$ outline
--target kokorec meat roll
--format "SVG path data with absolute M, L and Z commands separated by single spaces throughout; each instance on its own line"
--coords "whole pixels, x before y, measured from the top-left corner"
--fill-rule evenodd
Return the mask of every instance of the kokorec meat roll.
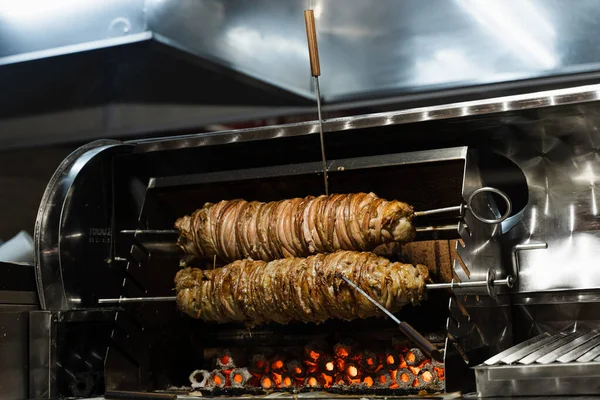
M 379 309 L 335 275 L 336 271 L 342 273 L 391 311 L 396 312 L 409 303 L 415 304 L 421 302 L 429 270 L 424 266 L 393 262 L 368 252 L 339 251 L 331 254 L 320 254 L 304 258 L 287 258 L 269 262 L 248 260 L 239 260 L 220 268 L 209 270 L 187 268 L 178 272 L 175 279 L 178 307 L 187 314 L 195 318 L 223 323 L 230 322 L 240 322 L 252 326 L 268 322 L 287 323 L 291 321 L 299 321 L 319 323 L 331 318 L 347 320 L 383 315 Z
M 209 203 L 189 216 L 181 217 L 175 224 L 180 233 L 178 243 L 185 252 L 199 259 L 212 261 L 215 256 L 219 260 L 225 262 L 248 258 L 268 261 L 288 257 L 304 257 L 317 253 L 329 253 L 339 250 L 369 251 L 382 244 L 390 242 L 408 242 L 414 238 L 415 230 L 412 224 L 413 208 L 403 202 L 383 200 L 372 193 L 355 193 L 290 199 L 266 203 L 254 201 L 250 202 L 241 199 L 222 201 L 216 204 Z

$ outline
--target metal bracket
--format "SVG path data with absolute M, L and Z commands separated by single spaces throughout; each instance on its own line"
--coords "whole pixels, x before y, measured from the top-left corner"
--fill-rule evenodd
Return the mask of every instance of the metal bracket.
M 525 243 L 519 244 L 513 246 L 511 250 L 511 255 L 513 274 L 513 283 L 517 281 L 518 279 L 520 269 L 518 257 L 517 253 L 524 250 L 547 249 L 549 245 L 545 242 L 529 242 Z

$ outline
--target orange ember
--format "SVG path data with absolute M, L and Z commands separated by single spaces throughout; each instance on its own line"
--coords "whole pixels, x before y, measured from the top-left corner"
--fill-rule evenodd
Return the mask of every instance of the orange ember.
M 242 383 L 243 381 L 243 376 L 240 374 L 235 374 L 233 377 L 233 381 L 235 381 L 237 383 Z
M 316 352 L 318 351 L 311 350 L 309 353 L 309 356 L 312 360 L 317 361 L 320 357 L 320 353 Z
M 426 382 L 431 382 L 433 378 L 433 376 L 431 372 L 429 371 L 425 371 L 422 375 L 422 379 Z
M 292 384 L 292 380 L 289 376 L 285 376 L 287 377 L 284 377 L 282 383 L 282 387 L 290 387 Z
M 271 368 L 274 370 L 278 370 L 282 368 L 284 364 L 282 360 L 277 360 L 272 363 Z
M 400 376 L 400 380 L 405 383 L 408 383 L 409 379 L 409 375 L 406 373 L 402 373 Z
M 370 357 L 365 360 L 366 365 L 373 366 L 375 363 L 374 359 L 371 357 Z
M 372 377 L 368 376 L 363 379 L 363 383 L 368 387 L 369 387 L 373 386 L 374 382 Z
M 388 379 L 387 376 L 382 374 L 378 378 L 379 383 L 383 384 L 387 383 Z
M 415 367 L 409 366 L 408 368 L 412 373 L 416 375 L 420 372 L 421 368 L 417 367 Z
M 444 380 L 444 370 L 443 368 L 435 367 L 434 365 L 434 371 L 435 371 L 437 375 L 440 380 Z
M 316 387 L 318 384 L 318 382 L 316 378 L 314 377 L 310 377 L 307 381 L 307 385 L 311 387 Z
M 415 378 L 412 384 L 413 388 L 414 387 L 420 386 L 419 385 L 418 379 Z
M 229 363 L 230 359 L 231 358 L 227 355 L 223 355 L 220 359 L 220 360 L 223 365 L 227 365 Z
M 259 360 L 256 361 L 255 366 L 259 369 L 265 368 L 264 367 L 265 365 L 264 361 L 259 359 Z
M 328 388 L 332 386 L 333 384 L 333 377 L 322 372 L 320 376 L 323 383 L 323 387 L 326 388 Z
M 261 386 L 266 389 L 267 389 L 271 388 L 273 384 L 270 378 L 268 377 L 263 377 L 263 378 L 261 381 Z
M 330 372 L 334 370 L 335 368 L 334 362 L 332 361 L 330 361 L 325 364 L 325 370 Z
M 406 354 L 406 358 L 407 362 L 412 363 L 414 363 L 416 359 L 415 353 L 409 352 Z
M 395 359 L 393 355 L 389 354 L 386 358 L 386 363 L 389 365 L 393 365 L 395 363 Z
M 294 373 L 298 375 L 301 375 L 302 373 L 302 368 L 298 367 L 295 367 L 293 370 Z
M 343 347 L 338 347 L 336 350 L 336 356 L 340 358 L 347 358 L 349 355 L 349 350 Z
M 347 373 L 349 377 L 353 378 L 357 376 L 358 376 L 358 372 L 359 372 L 357 367 L 353 365 L 349 365 L 346 370 Z
M 214 383 L 218 386 L 220 386 L 223 382 L 222 383 L 222 378 L 218 375 L 214 375 L 213 378 Z
M 405 358 L 400 354 L 398 355 L 399 361 L 399 368 L 407 368 L 407 364 Z
M 282 382 L 282 375 L 274 373 L 272 375 L 272 380 L 275 386 L 280 387 Z

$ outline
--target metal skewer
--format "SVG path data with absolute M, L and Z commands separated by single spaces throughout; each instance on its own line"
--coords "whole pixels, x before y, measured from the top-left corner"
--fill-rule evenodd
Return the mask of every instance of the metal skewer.
M 311 74 L 314 78 L 316 93 L 320 140 L 324 181 L 325 193 L 327 195 L 329 194 L 328 185 L 328 175 L 325 150 L 323 128 L 323 123 L 321 111 L 321 99 L 319 82 L 320 70 L 320 66 L 314 13 L 313 10 L 305 10 L 304 14 L 306 29 L 311 70 Z
M 341 273 L 336 273 L 336 276 L 338 276 L 355 289 L 376 306 L 395 322 L 398 324 L 398 328 L 409 338 L 418 345 L 421 350 L 433 359 L 442 362 L 443 360 L 443 352 L 435 347 L 434 345 L 425 338 L 409 324 L 396 318 L 394 315 L 360 288 Z

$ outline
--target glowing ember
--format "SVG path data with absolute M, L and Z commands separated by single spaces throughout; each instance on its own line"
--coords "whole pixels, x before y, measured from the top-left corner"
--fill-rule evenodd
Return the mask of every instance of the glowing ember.
M 358 376 L 359 375 L 359 371 L 357 367 L 355 365 L 351 364 L 349 364 L 346 369 L 346 371 L 349 377 L 354 378 Z
M 349 352 L 347 348 L 343 347 L 339 347 L 336 351 L 336 356 L 343 359 L 348 357 L 349 356 Z
M 275 360 L 271 365 L 271 369 L 274 370 L 279 370 L 283 368 L 284 364 L 282 360 Z
M 336 359 L 335 362 L 336 369 L 339 371 L 344 371 L 345 369 L 345 360 L 343 359 Z
M 320 378 L 324 388 L 328 388 L 332 386 L 333 384 L 333 377 L 324 373 L 321 373 Z
M 320 358 L 320 353 L 317 352 L 313 350 L 312 349 L 309 353 L 309 356 L 311 360 L 316 361 Z
M 276 373 L 272 373 L 272 378 L 273 384 L 277 387 L 281 387 L 282 381 L 282 375 Z
M 310 387 L 317 387 L 318 385 L 318 381 L 316 377 L 309 377 L 306 381 L 306 385 Z
M 388 365 L 392 365 L 395 364 L 395 359 L 393 355 L 389 354 L 386 358 L 386 362 Z
M 415 363 L 416 359 L 416 357 L 415 355 L 412 351 L 407 353 L 405 358 L 407 363 L 411 365 Z
M 269 389 L 273 386 L 273 382 L 272 381 L 269 377 L 266 376 L 261 379 L 261 386 L 265 389 Z
M 233 377 L 233 381 L 237 383 L 242 383 L 243 381 L 243 376 L 240 374 L 235 374 Z
M 223 365 L 227 365 L 229 363 L 230 359 L 231 358 L 227 355 L 225 355 L 220 358 L 221 362 Z
M 374 382 L 373 378 L 371 376 L 367 376 L 363 378 L 363 383 L 368 387 L 369 387 L 373 386 Z
M 422 379 L 426 382 L 431 382 L 433 380 L 433 376 L 431 372 L 429 371 L 424 371 L 422 375 Z
M 325 370 L 331 372 L 333 372 L 335 368 L 334 362 L 332 361 L 325 363 Z
M 283 377 L 281 386 L 285 388 L 285 387 L 289 387 L 292 386 L 293 382 L 291 378 L 292 377 L 286 376 L 284 377 Z
M 408 374 L 406 373 L 402 373 L 399 378 L 402 382 L 407 383 L 408 383 L 410 378 Z

